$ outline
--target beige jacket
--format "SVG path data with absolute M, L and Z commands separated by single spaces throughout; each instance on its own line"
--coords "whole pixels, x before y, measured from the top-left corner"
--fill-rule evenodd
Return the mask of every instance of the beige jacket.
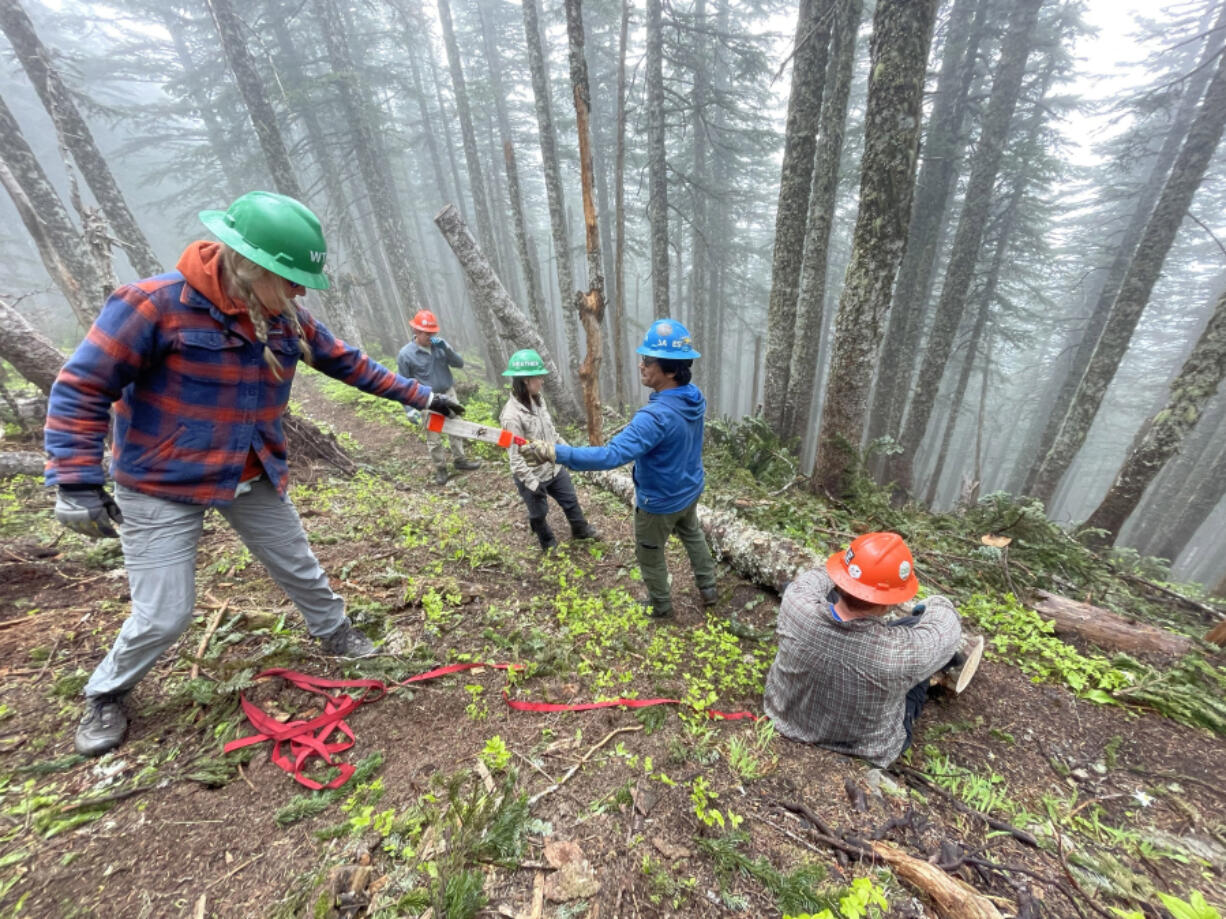
M 544 400 L 531 412 L 517 399 L 511 396 L 500 414 L 500 423 L 503 428 L 527 440 L 551 443 L 564 443 L 557 433 Z M 542 482 L 552 481 L 563 467 L 550 463 L 531 466 L 521 457 L 518 446 L 511 446 L 507 452 L 512 475 L 530 490 L 535 491 Z

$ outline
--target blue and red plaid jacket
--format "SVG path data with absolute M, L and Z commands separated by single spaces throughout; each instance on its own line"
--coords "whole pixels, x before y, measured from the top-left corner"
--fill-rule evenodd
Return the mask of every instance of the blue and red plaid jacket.
M 270 369 L 247 312 L 225 313 L 175 271 L 118 288 L 61 372 L 51 390 L 45 432 L 46 484 L 103 484 L 102 456 L 111 405 L 116 405 L 111 474 L 118 483 L 150 495 L 193 504 L 223 505 L 232 501 L 250 451 L 255 451 L 267 476 L 283 496 L 287 488 L 286 443 L 281 421 L 302 350 L 284 318 L 269 317 L 268 345 L 283 367 L 279 381 Z M 431 389 L 394 373 L 338 339 L 300 306 L 297 313 L 317 370 L 367 392 L 424 409 Z

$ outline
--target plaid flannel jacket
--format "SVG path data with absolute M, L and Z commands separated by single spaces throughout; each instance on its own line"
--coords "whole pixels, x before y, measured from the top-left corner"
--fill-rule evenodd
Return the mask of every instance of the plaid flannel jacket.
M 812 570 L 799 575 L 784 594 L 777 623 L 778 651 L 766 681 L 764 708 L 780 733 L 795 740 L 813 743 L 837 752 L 862 757 L 883 768 L 897 758 L 905 744 L 904 717 L 906 692 L 913 686 L 931 676 L 951 659 L 961 636 L 960 620 L 951 602 L 943 597 L 926 598 L 926 610 L 914 627 L 890 627 L 880 619 L 834 620 L 827 598 L 836 585 L 824 571 Z
M 46 484 L 103 484 L 102 456 L 111 405 L 115 405 L 112 472 L 116 482 L 150 495 L 193 504 L 222 505 L 232 502 L 249 451 L 255 449 L 267 476 L 283 497 L 287 488 L 286 442 L 281 420 L 302 350 L 283 318 L 270 318 L 267 344 L 282 365 L 280 381 L 271 371 L 246 311 L 227 315 L 175 271 L 118 288 L 60 373 L 51 390 L 45 432 Z M 366 392 L 425 408 L 430 388 L 395 374 L 337 338 L 300 306 L 297 314 L 316 369 Z

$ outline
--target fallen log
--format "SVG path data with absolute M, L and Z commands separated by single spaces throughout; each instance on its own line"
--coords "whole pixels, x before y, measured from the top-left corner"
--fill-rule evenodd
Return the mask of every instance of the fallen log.
M 872 851 L 887 864 L 899 879 L 931 900 L 939 915 L 948 919 L 1003 919 L 993 903 L 963 881 L 951 876 L 935 865 L 908 855 L 889 843 L 879 841 L 871 843 Z
M 1114 651 L 1155 653 L 1179 657 L 1194 650 L 1194 643 L 1190 638 L 1150 625 L 1130 620 L 1102 608 L 1044 591 L 1036 591 L 1037 602 L 1032 606 L 1037 613 L 1053 622 L 1057 635 L 1072 635 L 1091 642 L 1104 649 Z
M 0 478 L 5 478 L 20 475 L 43 476 L 45 459 L 42 453 L 23 451 L 21 452 L 8 452 L 0 453 Z

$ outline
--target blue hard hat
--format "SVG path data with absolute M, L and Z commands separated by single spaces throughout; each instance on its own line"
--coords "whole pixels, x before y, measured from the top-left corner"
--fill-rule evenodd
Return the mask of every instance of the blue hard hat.
M 636 353 L 650 357 L 679 360 L 692 360 L 702 356 L 693 348 L 689 330 L 678 321 L 666 318 L 655 321 L 649 328 L 641 345 L 636 349 Z

